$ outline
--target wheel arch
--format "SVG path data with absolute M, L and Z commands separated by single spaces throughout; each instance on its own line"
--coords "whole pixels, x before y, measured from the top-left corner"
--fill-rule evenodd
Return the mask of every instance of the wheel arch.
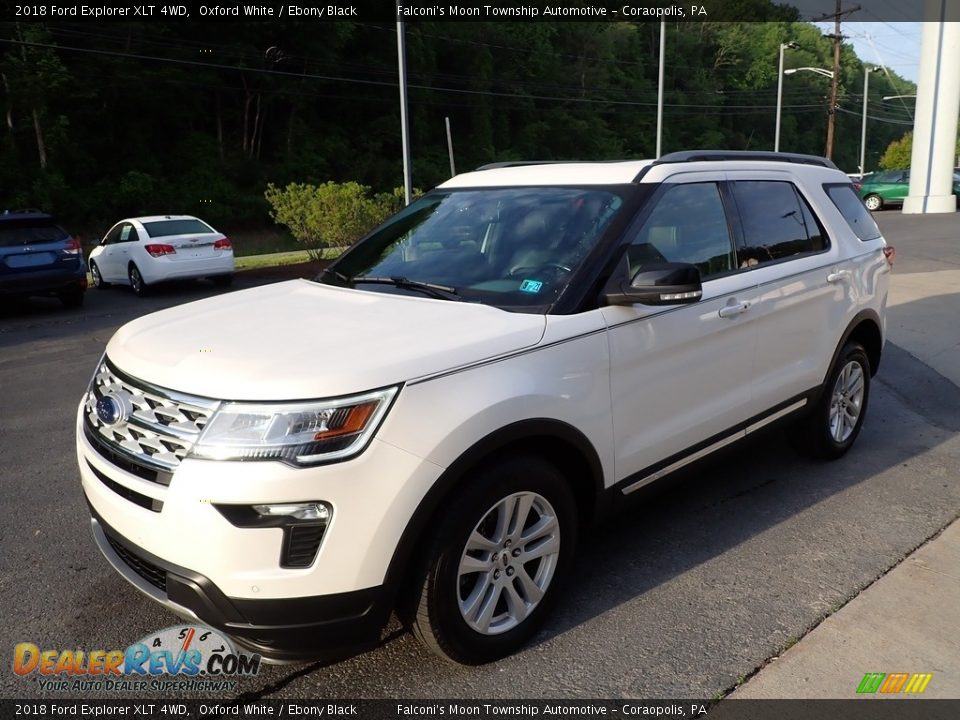
M 832 367 L 843 347 L 849 340 L 855 340 L 864 346 L 870 364 L 870 373 L 873 377 L 879 368 L 884 340 L 882 330 L 882 324 L 879 316 L 872 308 L 859 312 L 848 325 L 834 352 L 830 367 Z
M 529 419 L 510 424 L 487 435 L 461 454 L 442 474 L 420 502 L 402 534 L 387 570 L 384 585 L 392 595 L 392 604 L 403 603 L 410 590 L 409 581 L 416 573 L 408 572 L 423 554 L 422 550 L 430 538 L 429 529 L 437 514 L 453 499 L 457 489 L 473 471 L 506 456 L 521 453 L 539 454 L 555 465 L 568 481 L 574 496 L 581 524 L 589 523 L 594 519 L 604 484 L 602 465 L 599 456 L 591 443 L 579 430 L 564 422 L 551 419 Z M 404 607 L 397 610 L 403 615 Z

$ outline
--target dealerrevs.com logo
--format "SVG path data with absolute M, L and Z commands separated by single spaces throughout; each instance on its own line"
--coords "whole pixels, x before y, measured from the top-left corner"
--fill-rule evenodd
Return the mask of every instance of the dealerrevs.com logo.
M 14 649 L 13 668 L 15 674 L 22 677 L 36 677 L 40 690 L 59 691 L 194 691 L 205 692 L 234 690 L 238 682 L 232 678 L 256 675 L 260 669 L 261 655 L 238 652 L 227 638 L 215 630 L 201 626 L 188 625 L 170 627 L 147 636 L 123 650 L 42 649 L 35 644 L 27 642 L 17 644 Z

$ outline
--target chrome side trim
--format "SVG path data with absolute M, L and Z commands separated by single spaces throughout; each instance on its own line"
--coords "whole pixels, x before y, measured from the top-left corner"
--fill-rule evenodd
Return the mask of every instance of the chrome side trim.
M 666 475 L 671 473 L 745 437 L 754 432 L 807 405 L 808 400 L 803 398 L 758 421 L 719 440 L 704 448 L 678 460 L 673 463 L 622 488 L 621 493 L 626 495 Z
M 626 495 L 658 479 L 738 440 L 746 436 L 746 430 L 740 430 L 702 449 L 671 464 L 623 488 L 622 493 Z
M 749 434 L 807 405 L 808 400 L 804 398 L 776 412 L 769 416 L 750 425 L 745 429 L 745 433 Z

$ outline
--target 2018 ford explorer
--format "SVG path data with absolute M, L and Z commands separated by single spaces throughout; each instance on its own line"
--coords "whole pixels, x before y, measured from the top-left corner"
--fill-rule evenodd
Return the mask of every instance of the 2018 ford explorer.
M 493 165 L 452 178 L 377 228 L 313 281 L 282 282 L 165 310 L 125 324 L 111 339 L 77 411 L 77 453 L 97 545 L 116 570 L 140 590 L 179 615 L 226 631 L 244 647 L 279 661 L 341 656 L 375 645 L 392 611 L 434 652 L 459 663 L 482 663 L 517 650 L 541 624 L 569 571 L 581 528 L 645 485 L 776 421 L 792 422 L 806 449 L 823 459 L 841 457 L 858 438 L 881 355 L 891 251 L 845 175 L 823 158 L 786 154 L 703 151 L 672 154 L 653 161 Z

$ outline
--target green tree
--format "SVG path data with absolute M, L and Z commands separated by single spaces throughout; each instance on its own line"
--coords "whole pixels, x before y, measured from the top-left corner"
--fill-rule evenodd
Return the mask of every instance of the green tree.
M 18 45 L 9 50 L 0 61 L 0 76 L 6 97 L 6 122 L 12 143 L 15 137 L 17 117 L 31 126 L 39 169 L 44 170 L 48 168 L 51 153 L 57 143 L 63 140 L 63 130 L 67 124 L 66 117 L 50 117 L 49 108 L 52 99 L 69 80 L 66 68 L 54 50 L 43 46 L 51 44 L 52 38 L 46 25 L 22 25 L 16 24 L 14 32 Z
M 880 160 L 880 167 L 886 170 L 905 169 L 910 167 L 911 163 L 913 134 L 909 131 L 901 138 L 890 143 Z
M 887 170 L 902 169 L 906 169 L 910 167 L 912 159 L 912 146 L 913 132 L 908 132 L 901 138 L 890 143 L 880 161 L 880 167 Z M 954 153 L 955 157 L 954 162 L 960 154 L 960 137 L 958 137 Z
M 369 187 L 354 182 L 338 183 L 329 181 L 318 186 L 292 183 L 281 189 L 269 183 L 264 196 L 272 208 L 269 215 L 278 223 L 287 226 L 296 240 L 308 250 L 312 259 L 320 259 L 323 247 L 348 247 L 381 221 L 387 212 L 382 201 L 369 197 Z

